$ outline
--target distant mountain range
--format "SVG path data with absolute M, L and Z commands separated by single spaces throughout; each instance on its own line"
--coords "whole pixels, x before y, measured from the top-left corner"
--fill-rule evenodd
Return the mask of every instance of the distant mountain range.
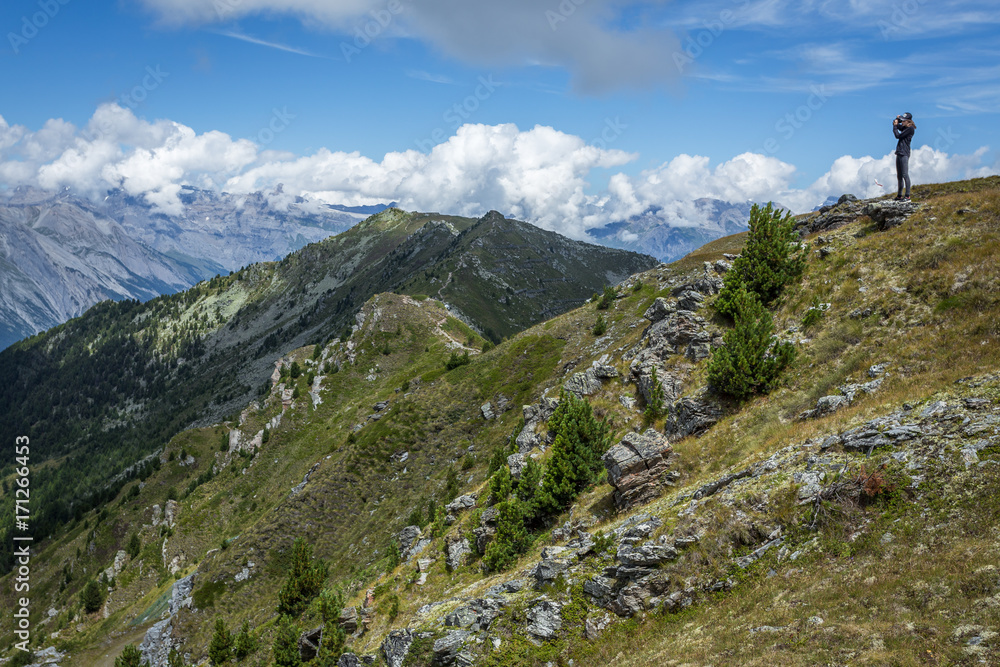
M 117 189 L 98 202 L 65 191 L 56 193 L 25 187 L 15 188 L 0 205 L 0 348 L 79 315 L 100 300 L 138 299 L 143 300 L 188 288 L 199 281 L 260 261 L 279 259 L 304 246 L 349 228 L 362 219 L 387 207 L 383 205 L 362 207 L 328 206 L 283 194 L 280 187 L 273 192 L 236 195 L 185 187 L 181 191 L 184 213 L 173 217 L 157 212 L 143 200 Z
M 746 231 L 750 212 L 753 202 L 733 203 L 711 198 L 700 198 L 691 203 L 690 209 L 681 213 L 656 206 L 628 219 L 588 230 L 589 234 L 599 243 L 612 247 L 626 249 L 651 255 L 666 263 L 680 258 L 708 243 L 721 237 Z

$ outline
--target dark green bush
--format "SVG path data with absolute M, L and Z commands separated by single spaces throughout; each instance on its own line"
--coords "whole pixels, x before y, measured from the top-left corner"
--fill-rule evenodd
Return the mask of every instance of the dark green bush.
M 763 209 L 755 204 L 751 211 L 747 241 L 741 254 L 734 262 L 732 269 L 726 273 L 723 288 L 715 304 L 716 309 L 723 314 L 735 318 L 735 298 L 740 285 L 756 295 L 764 306 L 768 306 L 776 300 L 786 286 L 798 280 L 804 269 L 808 254 L 808 247 L 800 244 L 791 214 L 775 210 L 769 202 Z
M 717 391 L 740 400 L 745 399 L 756 393 L 766 393 L 775 386 L 782 370 L 794 359 L 795 349 L 791 343 L 777 341 L 774 337 L 774 327 L 771 315 L 753 293 L 749 291 L 741 284 L 733 294 L 732 303 L 735 325 L 724 334 L 723 347 L 715 350 L 709 363 L 708 378 L 710 385 Z

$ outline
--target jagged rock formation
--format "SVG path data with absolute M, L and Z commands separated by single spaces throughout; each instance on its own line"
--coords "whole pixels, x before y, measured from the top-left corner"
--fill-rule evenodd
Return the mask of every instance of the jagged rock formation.
M 614 500 L 616 507 L 621 510 L 647 502 L 659 493 L 660 487 L 669 468 L 672 449 L 666 438 L 652 429 L 648 429 L 643 433 L 630 433 L 605 453 L 602 459 L 607 470 L 609 481 L 615 489 Z

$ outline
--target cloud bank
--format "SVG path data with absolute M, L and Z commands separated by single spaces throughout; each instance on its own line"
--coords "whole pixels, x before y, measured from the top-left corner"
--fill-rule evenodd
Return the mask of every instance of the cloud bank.
M 244 193 L 284 186 L 282 197 L 301 195 L 318 202 L 355 205 L 397 201 L 406 209 L 476 216 L 493 209 L 577 239 L 587 239 L 587 230 L 659 207 L 680 224 L 697 225 L 700 221 L 693 201 L 706 196 L 732 202 L 774 200 L 797 212 L 808 211 L 831 195 L 849 192 L 864 198 L 894 191 L 894 155 L 837 158 L 825 174 L 805 188 L 793 188 L 797 168 L 772 156 L 745 153 L 714 165 L 708 157 L 683 154 L 639 174 L 614 173 L 602 189 L 590 182 L 592 170 L 622 168 L 640 157 L 636 154 L 594 147 L 579 137 L 541 125 L 523 131 L 513 124 L 494 125 L 468 124 L 426 154 L 415 150 L 387 153 L 380 162 L 361 154 L 322 149 L 311 155 L 297 156 L 269 151 L 247 139 L 235 139 L 217 130 L 199 134 L 185 125 L 167 120 L 146 121 L 114 103 L 100 106 L 83 129 L 55 118 L 36 131 L 0 120 L 0 188 L 27 185 L 48 189 L 68 188 L 96 199 L 113 187 L 143 198 L 159 212 L 175 215 L 184 213 L 178 194 L 182 185 Z M 914 149 L 909 169 L 916 183 L 938 182 L 1000 173 L 1000 164 L 984 164 L 988 150 L 984 147 L 969 155 L 951 154 L 924 144 Z

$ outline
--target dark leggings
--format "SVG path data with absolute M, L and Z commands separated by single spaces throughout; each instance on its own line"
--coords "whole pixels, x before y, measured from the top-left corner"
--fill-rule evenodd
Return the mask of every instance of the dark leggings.
M 896 155 L 896 164 L 898 187 L 898 192 L 897 196 L 902 196 L 904 191 L 904 182 L 905 184 L 905 196 L 909 197 L 910 193 L 911 182 L 908 171 L 908 155 Z

